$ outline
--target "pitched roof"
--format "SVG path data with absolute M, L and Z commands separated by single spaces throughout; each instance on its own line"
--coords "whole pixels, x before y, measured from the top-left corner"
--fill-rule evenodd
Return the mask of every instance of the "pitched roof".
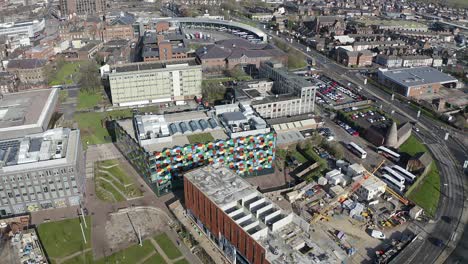
M 431 155 L 427 152 L 421 152 L 416 154 L 410 159 L 413 160 L 417 160 L 426 167 L 428 167 L 432 162 L 433 161 Z
M 46 60 L 36 59 L 20 59 L 18 60 L 10 60 L 8 63 L 7 68 L 12 69 L 32 69 L 41 67 L 45 65 L 47 61 Z
M 212 59 L 216 58 L 233 59 L 237 59 L 246 56 L 251 58 L 258 57 L 277 57 L 285 55 L 284 52 L 269 44 L 253 44 L 246 40 L 240 39 L 226 39 L 228 40 L 219 41 L 215 44 L 202 47 L 196 50 L 196 55 L 201 59 Z

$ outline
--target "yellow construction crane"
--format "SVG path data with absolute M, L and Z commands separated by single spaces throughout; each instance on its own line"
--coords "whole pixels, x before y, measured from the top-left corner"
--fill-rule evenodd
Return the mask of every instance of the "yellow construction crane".
M 324 219 L 329 220 L 329 218 L 327 214 L 330 210 L 334 208 L 338 202 L 342 203 L 345 200 L 357 190 L 362 184 L 362 183 L 370 177 L 384 164 L 385 160 L 382 160 L 379 164 L 372 172 L 372 173 L 365 169 L 365 172 L 362 178 L 353 185 L 348 187 L 342 195 L 336 197 L 330 202 L 328 206 L 316 214 L 316 215 L 311 221 L 311 223 L 315 223 L 316 221 L 320 219 Z

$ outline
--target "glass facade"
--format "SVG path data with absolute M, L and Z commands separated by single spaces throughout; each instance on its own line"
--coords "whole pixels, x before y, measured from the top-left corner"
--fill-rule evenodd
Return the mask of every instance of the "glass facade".
M 247 175 L 255 171 L 272 168 L 275 157 L 276 135 L 273 131 L 269 133 L 205 143 L 189 144 L 181 147 L 177 146 L 152 153 L 149 153 L 136 142 L 115 120 L 116 143 L 118 148 L 141 175 L 157 195 L 162 195 L 171 191 L 173 183 L 181 181 L 181 173 L 205 165 L 217 163 L 223 163 L 240 175 Z

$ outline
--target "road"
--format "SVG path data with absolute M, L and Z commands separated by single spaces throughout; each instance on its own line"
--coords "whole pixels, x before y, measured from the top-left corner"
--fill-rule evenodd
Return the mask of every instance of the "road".
M 421 227 L 414 227 L 421 230 L 423 238 L 435 237 L 444 241 L 444 247 L 438 247 L 426 239 L 416 248 L 402 252 L 404 263 L 435 263 L 444 251 L 451 252 L 456 246 L 463 232 L 464 224 L 460 222 L 464 208 L 465 195 L 464 190 L 465 185 L 463 171 L 461 165 L 467 157 L 466 138 L 462 133 L 441 123 L 422 115 L 418 117 L 417 110 L 411 108 L 407 102 L 396 100 L 392 100 L 392 96 L 379 88 L 371 84 L 364 85 L 365 76 L 360 75 L 359 70 L 350 70 L 336 63 L 318 52 L 313 50 L 307 51 L 306 45 L 300 44 L 296 38 L 291 42 L 290 37 L 282 34 L 277 35 L 271 31 L 266 33 L 275 38 L 279 38 L 303 53 L 309 58 L 315 58 L 317 68 L 323 70 L 332 77 L 344 83 L 350 82 L 363 87 L 362 94 L 374 99 L 381 105 L 383 110 L 390 112 L 394 111 L 394 117 L 404 122 L 408 121 L 416 122 L 420 129 L 416 136 L 427 145 L 438 165 L 441 178 L 439 207 L 434 222 Z M 445 142 L 444 137 L 447 132 L 450 134 L 449 139 Z

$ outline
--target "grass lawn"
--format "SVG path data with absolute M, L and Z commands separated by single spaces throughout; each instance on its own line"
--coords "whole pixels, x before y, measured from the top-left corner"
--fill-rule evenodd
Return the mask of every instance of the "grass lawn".
M 138 245 L 138 244 L 131 246 L 128 248 L 112 255 L 98 260 L 93 263 L 99 264 L 116 263 L 138 263 L 142 259 L 150 254 L 151 252 L 156 251 L 152 244 L 149 240 L 143 241 L 143 246 Z
M 74 82 L 73 81 L 70 77 L 70 75 L 76 76 L 80 62 L 69 62 L 64 64 L 64 66 L 57 70 L 57 71 L 54 77 L 50 82 L 49 85 L 53 86 L 54 85 L 71 84 Z
M 89 251 L 84 254 L 82 254 L 73 258 L 69 259 L 66 261 L 62 262 L 62 264 L 89 264 L 94 263 L 94 261 L 92 251 Z
M 182 259 L 180 260 L 179 260 L 173 263 L 176 264 L 190 264 L 186 259 Z
M 162 234 L 156 236 L 155 239 L 156 241 L 167 256 L 167 257 L 171 259 L 175 259 L 183 255 L 181 253 L 178 249 L 170 239 L 166 233 L 162 233 Z
M 294 151 L 290 151 L 290 155 L 296 158 L 299 163 L 304 163 L 308 161 L 307 158 L 306 158 L 300 153 L 296 150 L 292 150 Z
M 198 134 L 188 135 L 187 138 L 189 142 L 193 144 L 194 143 L 202 143 L 213 142 L 214 140 L 213 136 L 209 133 L 200 133 Z
M 97 92 L 96 93 L 88 92 L 84 92 L 80 91 L 78 96 L 78 100 L 77 109 L 80 110 L 93 108 L 93 107 L 98 105 L 101 101 L 101 93 Z
M 407 192 L 407 195 L 410 200 L 423 208 L 428 215 L 432 217 L 435 215 L 437 208 L 440 195 L 440 178 L 438 169 L 434 161 L 431 165 L 431 169 L 428 174 L 424 177 L 417 180 L 415 184 L 415 188 L 411 189 Z
M 120 162 L 117 160 L 106 160 L 108 161 L 99 162 L 97 163 L 98 169 L 96 172 L 95 182 L 98 192 L 97 194 L 98 198 L 104 201 L 124 201 L 125 197 L 120 194 L 113 186 L 103 179 L 110 181 L 123 193 L 129 198 L 138 197 L 142 195 L 141 191 L 138 188 L 135 181 L 120 167 Z M 109 192 L 114 195 L 115 199 L 109 194 Z M 112 176 L 108 174 L 109 172 Z
M 82 141 L 84 145 L 91 144 L 89 145 L 97 144 L 101 144 L 111 142 L 111 140 L 108 132 L 101 122 L 104 117 L 103 113 L 97 113 L 92 112 L 88 113 L 76 113 L 74 117 L 75 121 L 77 121 L 78 125 L 80 129 Z
M 60 258 L 91 247 L 91 218 L 86 216 L 86 222 L 88 227 L 85 232 L 87 243 L 84 243 L 80 226 L 80 218 L 69 219 L 55 222 L 43 223 L 38 226 L 38 233 L 41 241 L 48 256 L 52 258 Z
M 142 263 L 145 264 L 166 264 L 165 260 L 163 258 L 160 254 L 156 253 L 158 254 L 155 254 L 148 259 L 144 262 Z
M 134 183 L 134 181 L 130 176 L 126 174 L 120 166 L 120 162 L 117 160 L 108 160 L 104 163 L 103 161 L 100 165 L 99 163 L 99 167 L 101 170 L 105 170 L 110 173 L 116 178 L 124 185 L 126 185 Z M 104 168 L 107 166 L 114 166 L 110 168 Z
M 413 135 L 409 137 L 407 141 L 406 141 L 400 146 L 399 151 L 399 152 L 403 152 L 413 156 L 418 153 L 422 152 L 426 152 L 428 151 L 425 145 L 424 145 Z
M 279 158 L 283 159 L 284 160 L 286 158 L 287 150 L 278 148 L 276 150 L 276 157 Z
M 74 118 L 77 123 L 81 133 L 81 138 L 84 146 L 88 145 L 108 143 L 112 141 L 107 130 L 102 122 L 106 117 L 111 116 L 115 118 L 123 118 L 132 116 L 132 109 L 126 109 L 124 110 L 118 110 L 106 112 L 100 112 L 78 113 L 74 114 Z
M 100 180 L 100 176 L 95 178 L 96 190 L 96 194 L 98 198 L 104 201 L 115 202 L 126 201 L 125 197 L 120 194 L 111 184 L 101 179 Z M 108 193 L 109 191 L 112 195 L 112 196 Z

